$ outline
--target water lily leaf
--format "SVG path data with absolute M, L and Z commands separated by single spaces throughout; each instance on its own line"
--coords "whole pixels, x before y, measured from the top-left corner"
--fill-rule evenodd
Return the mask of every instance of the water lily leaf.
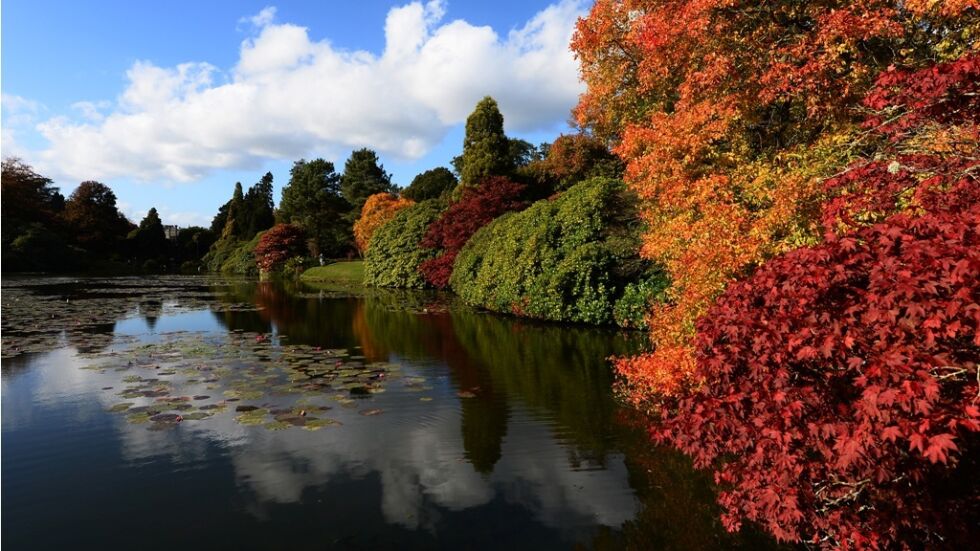
M 150 422 L 150 414 L 143 412 L 127 415 L 126 419 L 128 423 L 135 424 L 142 424 Z

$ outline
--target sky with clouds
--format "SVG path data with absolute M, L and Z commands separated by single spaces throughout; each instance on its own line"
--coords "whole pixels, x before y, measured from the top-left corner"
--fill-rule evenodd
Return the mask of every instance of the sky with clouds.
M 113 187 L 126 214 L 138 221 L 150 207 L 157 207 L 166 223 L 206 225 L 239 180 L 248 187 L 269 170 L 275 177 L 277 197 L 294 159 L 324 157 L 341 168 L 351 149 L 375 148 L 396 183 L 406 186 L 417 172 L 444 165 L 461 149 L 464 120 L 480 97 L 491 94 L 500 104 L 508 134 L 539 144 L 568 129 L 569 112 L 584 88 L 568 45 L 576 19 L 588 8 L 581 0 L 542 2 L 308 2 L 271 5 L 261 2 L 167 2 L 160 6 L 110 0 L 83 3 L 42 0 L 6 0 L 2 24 L 2 156 L 20 156 L 68 193 L 82 180 L 99 180 Z

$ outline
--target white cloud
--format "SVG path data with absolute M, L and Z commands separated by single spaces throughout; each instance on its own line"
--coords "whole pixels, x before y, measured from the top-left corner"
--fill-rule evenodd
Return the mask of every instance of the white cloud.
M 243 23 L 247 22 L 254 26 L 259 28 L 264 27 L 270 24 L 274 21 L 277 10 L 277 8 L 273 6 L 267 6 L 261 10 L 258 14 L 250 17 L 244 17 L 239 20 L 239 23 Z
M 2 120 L 2 128 L 0 128 L 0 154 L 4 157 L 22 157 L 29 153 L 18 140 L 18 136 L 30 131 L 38 116 L 46 110 L 45 106 L 38 102 L 16 95 L 4 93 L 0 95 L 0 120 Z
M 95 122 L 98 122 L 104 119 L 102 111 L 112 106 L 111 102 L 105 101 L 94 102 L 88 101 L 79 101 L 71 105 L 72 109 L 76 110 L 84 119 Z
M 498 99 L 509 131 L 546 129 L 565 120 L 583 87 L 568 45 L 576 18 L 584 11 L 580 0 L 564 0 L 540 12 L 524 25 L 502 37 L 489 27 L 478 27 L 461 20 L 444 21 L 445 8 L 441 1 L 417 2 L 391 9 L 385 23 L 386 46 L 382 54 L 342 50 L 326 40 L 312 40 L 306 27 L 275 22 L 275 8 L 269 7 L 248 19 L 258 33 L 242 42 L 237 65 L 225 72 L 208 63 L 184 63 L 168 69 L 141 60 L 127 72 L 128 84 L 111 110 L 78 106 L 85 121 L 56 117 L 36 125 L 50 145 L 29 158 L 46 173 L 74 180 L 128 177 L 144 180 L 194 181 L 217 169 L 251 169 L 268 159 L 292 159 L 310 155 L 337 156 L 351 148 L 372 147 L 380 153 L 405 159 L 420 158 L 439 142 L 451 126 L 462 122 L 480 98 L 488 94 Z

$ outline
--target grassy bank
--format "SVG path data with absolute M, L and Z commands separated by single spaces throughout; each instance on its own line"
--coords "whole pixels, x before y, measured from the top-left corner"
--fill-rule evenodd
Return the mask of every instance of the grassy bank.
M 308 269 L 300 276 L 300 280 L 312 282 L 335 282 L 349 284 L 362 284 L 364 276 L 364 261 L 345 261 Z

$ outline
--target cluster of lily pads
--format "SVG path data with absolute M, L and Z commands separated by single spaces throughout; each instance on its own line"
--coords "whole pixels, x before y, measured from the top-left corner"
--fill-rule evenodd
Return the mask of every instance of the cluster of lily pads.
M 341 423 L 325 414 L 335 407 L 350 408 L 365 416 L 381 415 L 382 409 L 370 406 L 372 396 L 385 392 L 390 382 L 397 381 L 407 391 L 431 390 L 422 377 L 404 377 L 399 365 L 387 363 L 365 363 L 365 358 L 345 350 L 332 350 L 300 344 L 285 344 L 285 338 L 269 334 L 236 331 L 226 334 L 177 332 L 163 334 L 159 342 L 134 345 L 121 350 L 110 350 L 89 356 L 91 363 L 82 368 L 105 373 L 120 373 L 119 386 L 106 387 L 102 390 L 113 390 L 120 401 L 107 409 L 126 416 L 128 423 L 147 424 L 151 430 L 165 430 L 187 421 L 204 421 L 227 410 L 242 425 L 263 427 L 270 430 L 281 430 L 293 427 L 315 430 Z
M 156 316 L 191 310 L 236 311 L 257 309 L 254 305 L 229 301 L 222 291 L 227 283 L 207 277 L 161 276 L 152 278 L 75 279 L 71 278 L 7 278 L 3 282 L 0 357 L 11 358 L 24 354 L 50 351 L 68 342 L 81 349 L 102 349 L 119 338 L 113 335 L 112 326 L 118 320 L 135 315 Z

